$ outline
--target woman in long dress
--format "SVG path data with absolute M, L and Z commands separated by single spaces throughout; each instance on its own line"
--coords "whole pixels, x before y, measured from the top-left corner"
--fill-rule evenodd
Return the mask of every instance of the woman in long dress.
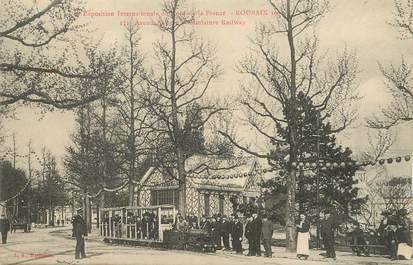
M 297 239 L 297 257 L 300 259 L 307 259 L 309 256 L 309 242 L 310 236 L 309 231 L 310 227 L 309 223 L 305 214 L 300 214 L 300 220 L 298 225 L 297 226 L 297 230 L 298 234 Z

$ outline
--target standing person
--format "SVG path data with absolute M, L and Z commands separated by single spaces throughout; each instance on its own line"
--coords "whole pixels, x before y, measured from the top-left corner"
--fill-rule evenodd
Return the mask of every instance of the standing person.
M 201 226 L 201 229 L 203 229 L 210 232 L 212 231 L 211 224 L 211 217 L 206 217 Z
M 300 218 L 299 223 L 297 226 L 297 233 L 298 231 L 297 240 L 297 249 L 296 247 L 297 257 L 300 259 L 305 258 L 303 259 L 307 259 L 309 256 L 309 240 L 310 236 L 309 233 L 310 225 L 307 218 L 305 214 L 300 214 Z
M 221 226 L 221 235 L 224 247 L 224 250 L 230 250 L 229 242 L 229 238 L 231 226 L 225 214 L 222 219 Z
M 6 244 L 7 242 L 7 235 L 10 230 L 10 223 L 9 221 L 4 214 L 1 214 L 0 223 L 0 230 L 2 238 L 2 244 Z
M 262 225 L 262 221 L 258 215 L 257 213 L 253 213 L 252 218 L 253 216 L 252 225 L 252 236 L 253 246 L 254 252 L 256 256 L 261 256 L 261 241 Z
M 85 237 L 87 237 L 87 228 L 86 224 L 84 220 L 80 214 L 77 214 L 74 219 L 73 222 L 73 233 L 76 239 L 75 255 L 75 259 L 86 258 L 85 251 Z
M 143 214 L 143 218 L 141 223 L 142 229 L 141 227 L 142 233 L 142 238 L 145 239 L 149 239 L 149 226 L 150 228 L 149 219 L 149 214 L 150 213 L 146 212 Z
M 335 248 L 334 233 L 335 225 L 332 217 L 329 212 L 325 212 L 324 219 L 321 224 L 321 235 L 323 239 L 323 243 L 327 253 L 326 252 L 326 257 L 329 258 L 333 258 L 334 260 L 336 259 Z
M 412 256 L 413 253 L 412 248 L 412 240 L 410 236 L 410 232 L 407 228 L 407 225 L 403 222 L 396 231 L 396 236 L 398 245 L 397 248 L 397 258 L 401 260 L 410 260 Z
M 387 227 L 387 243 L 388 251 L 390 255 L 391 260 L 397 260 L 397 244 L 398 246 L 397 239 L 397 235 L 396 233 L 397 229 L 397 225 L 393 223 L 390 223 Z
M 212 218 L 211 220 L 211 224 L 210 224 L 212 236 L 213 239 L 217 249 L 221 249 L 221 239 L 220 235 L 219 224 L 215 218 Z
M 255 256 L 256 253 L 255 252 L 253 239 L 252 222 L 253 221 L 252 217 L 248 217 L 247 219 L 247 223 L 245 227 L 245 237 L 247 238 L 248 242 L 248 252 L 247 256 Z
M 229 217 L 229 236 L 231 245 L 230 249 L 233 250 L 234 250 L 234 247 L 232 243 L 233 239 L 232 241 L 233 236 L 232 233 L 233 227 L 235 223 L 234 217 L 236 216 L 233 214 L 232 213 Z
M 363 246 L 366 245 L 366 241 L 365 236 L 363 231 L 360 227 L 360 225 L 359 223 L 355 223 L 353 226 L 353 231 L 350 233 L 351 237 L 351 244 L 355 246 L 352 247 L 352 252 L 357 254 L 355 255 L 360 256 L 362 252 L 365 256 L 369 256 L 369 252 L 367 247 Z
M 242 254 L 242 245 L 241 245 L 243 233 L 243 225 L 240 221 L 238 217 L 238 216 L 235 215 L 234 218 L 234 222 L 232 226 L 231 234 L 232 238 L 232 247 L 234 251 L 236 251 L 237 254 Z
M 262 235 L 263 243 L 265 251 L 265 257 L 272 257 L 272 251 L 271 244 L 273 232 L 273 225 L 272 223 L 264 213 L 262 223 L 262 227 L 261 232 L 262 230 Z
M 205 215 L 202 215 L 201 218 L 199 226 L 200 229 L 205 229 L 205 224 L 206 226 L 207 219 Z

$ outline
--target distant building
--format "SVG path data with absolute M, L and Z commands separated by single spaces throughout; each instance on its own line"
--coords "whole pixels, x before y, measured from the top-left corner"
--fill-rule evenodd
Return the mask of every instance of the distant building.
M 410 216 L 413 222 L 413 192 L 412 188 L 413 174 L 413 152 L 391 152 L 386 156 L 394 159 L 389 161 L 385 159 L 383 164 L 378 163 L 374 166 L 367 166 L 363 169 L 356 172 L 355 177 L 358 182 L 355 186 L 359 189 L 359 196 L 363 197 L 367 195 L 369 198 L 368 202 L 361 215 L 356 217 L 359 221 L 373 226 L 378 227 L 382 218 L 381 213 L 385 210 L 391 209 L 397 207 L 402 207 L 406 209 L 410 212 Z M 395 157 L 400 157 L 401 159 L 398 163 Z M 406 157 L 411 157 L 407 162 Z
M 234 159 L 227 159 L 211 158 L 203 156 L 195 156 L 188 161 L 186 165 L 187 172 L 194 172 L 187 177 L 186 192 L 187 214 L 192 214 L 196 216 L 206 215 L 210 216 L 214 214 L 223 214 L 228 215 L 232 213 L 232 204 L 229 198 L 234 197 L 240 203 L 249 201 L 250 198 L 258 198 L 261 194 L 261 189 L 259 184 L 262 179 L 264 174 L 260 173 L 261 167 L 257 159 L 251 157 Z M 160 168 L 150 168 L 140 182 L 140 191 L 138 186 L 135 192 L 136 199 L 140 206 L 145 206 L 165 204 L 175 205 L 178 210 L 179 206 L 179 199 L 178 181 L 169 175 Z

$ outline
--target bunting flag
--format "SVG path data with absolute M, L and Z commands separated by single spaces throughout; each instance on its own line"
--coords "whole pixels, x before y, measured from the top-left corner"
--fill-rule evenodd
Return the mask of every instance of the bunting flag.
M 316 169 L 316 168 L 325 170 L 327 169 L 338 168 L 342 168 L 355 166 L 359 167 L 372 166 L 388 164 L 392 164 L 393 162 L 398 163 L 402 162 L 403 161 L 407 162 L 411 160 L 411 155 L 407 155 L 403 157 L 400 156 L 396 157 L 392 157 L 384 159 L 379 159 L 378 161 L 372 162 L 369 161 L 365 162 L 356 161 L 354 162 L 327 162 L 321 161 L 317 163 L 313 162 L 314 163 L 304 162 L 292 162 L 291 164 L 294 168 L 298 168 L 303 169 L 303 168 L 310 169 Z
M 407 155 L 402 157 L 403 156 L 385 158 L 372 162 L 368 161 L 366 162 L 356 161 L 344 162 L 334 161 L 336 162 L 321 161 L 315 162 L 317 161 L 302 161 L 292 162 L 291 166 L 298 169 L 311 170 L 317 169 L 321 170 L 325 170 L 337 168 L 354 167 L 361 167 L 381 165 L 404 162 L 402 161 L 408 162 L 412 159 L 410 155 Z M 193 174 L 187 176 L 195 179 L 212 180 L 219 180 L 245 178 L 255 175 L 270 172 L 275 170 L 267 167 L 266 169 L 259 169 L 246 173 L 247 172 L 242 172 L 234 174 L 222 175 L 217 174 L 208 176 L 204 176 Z M 98 196 L 101 192 L 105 191 L 110 192 L 114 192 L 122 189 L 126 186 L 128 182 L 126 182 L 116 188 L 110 188 L 104 187 L 101 189 L 94 195 L 87 194 L 88 197 L 93 198 Z M 0 160 L 4 160 L 8 156 L 13 156 L 13 152 L 7 151 L 1 157 L 0 155 Z M 32 153 L 37 161 L 42 165 L 41 159 L 34 151 Z M 137 182 L 131 181 L 140 188 L 144 186 L 153 187 L 150 185 L 144 185 Z M 20 155 L 16 157 L 28 157 L 29 155 L 20 156 Z
M 8 202 L 14 199 L 22 194 L 25 189 L 26 191 L 26 189 L 30 183 L 31 181 L 31 179 L 28 179 L 27 181 L 20 191 L 16 193 L 16 194 L 5 200 L 0 202 L 3 206 Z
M 384 159 L 380 159 L 376 162 L 362 162 L 358 161 L 342 162 L 329 162 L 325 161 L 315 162 L 291 162 L 292 167 L 300 169 L 312 170 L 316 169 L 325 170 L 337 168 L 354 167 L 364 167 L 369 166 L 384 165 L 385 163 L 390 164 L 394 162 L 399 163 L 403 161 L 408 162 L 412 159 L 410 155 L 407 155 L 403 157 L 393 157 Z M 260 169 L 247 173 L 241 173 L 226 175 L 219 175 L 217 174 L 209 176 L 202 176 L 193 174 L 188 176 L 195 179 L 212 180 L 234 179 L 241 178 L 249 177 L 250 176 L 269 172 L 275 169 Z

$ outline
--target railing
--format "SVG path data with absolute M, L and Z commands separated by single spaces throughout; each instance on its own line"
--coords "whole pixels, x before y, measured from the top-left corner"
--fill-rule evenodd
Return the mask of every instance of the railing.
M 175 207 L 171 205 L 158 205 L 160 206 L 142 207 L 129 207 L 109 208 L 105 208 L 101 210 L 102 221 L 100 227 L 100 235 L 105 238 L 110 239 L 118 239 L 136 241 L 163 241 L 163 231 L 172 228 L 172 225 L 175 219 Z

